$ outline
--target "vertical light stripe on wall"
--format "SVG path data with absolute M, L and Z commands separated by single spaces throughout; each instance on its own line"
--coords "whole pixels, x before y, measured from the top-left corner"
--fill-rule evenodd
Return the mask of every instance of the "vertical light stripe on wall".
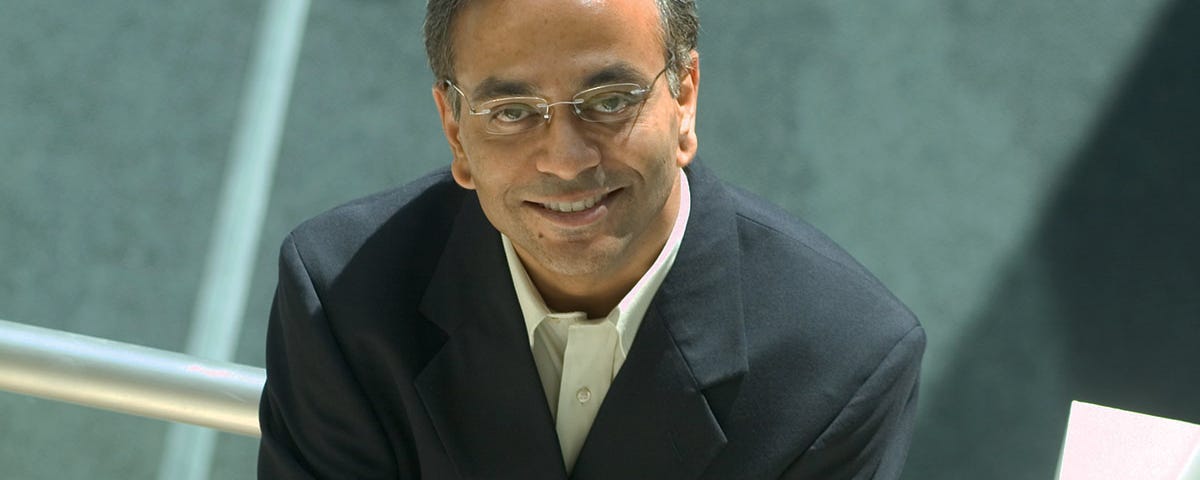
M 219 360 L 232 360 L 240 332 L 273 175 L 310 2 L 306 0 L 269 0 L 264 4 L 256 49 L 249 68 L 215 221 L 204 273 L 197 296 L 186 350 L 188 354 Z M 168 432 L 158 478 L 165 480 L 200 480 L 209 478 L 218 433 L 210 429 L 172 423 Z

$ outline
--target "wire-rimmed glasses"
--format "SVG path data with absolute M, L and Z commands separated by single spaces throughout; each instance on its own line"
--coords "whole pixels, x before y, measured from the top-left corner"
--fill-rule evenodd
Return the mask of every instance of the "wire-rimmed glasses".
M 485 117 L 485 131 L 494 135 L 512 135 L 530 130 L 551 120 L 551 107 L 559 105 L 570 105 L 575 114 L 584 121 L 596 123 L 615 123 L 634 117 L 648 98 L 652 87 L 666 70 L 665 66 L 648 85 L 644 86 L 633 83 L 618 83 L 589 88 L 574 95 L 571 100 L 555 102 L 536 96 L 517 96 L 492 99 L 473 105 L 462 90 L 448 79 L 443 81 L 446 86 L 453 89 L 466 101 L 469 115 Z

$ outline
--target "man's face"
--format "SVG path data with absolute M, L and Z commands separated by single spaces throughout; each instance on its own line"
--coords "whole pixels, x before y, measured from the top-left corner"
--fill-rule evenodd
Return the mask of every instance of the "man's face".
M 477 191 L 483 210 L 492 224 L 509 238 L 531 273 L 589 279 L 638 276 L 648 267 L 669 234 L 678 207 L 680 167 L 689 163 L 695 152 L 694 120 L 698 63 L 692 74 L 683 76 L 679 98 L 672 98 L 665 75 L 656 81 L 638 116 L 615 124 L 585 122 L 576 116 L 569 105 L 551 107 L 551 122 L 509 137 L 486 133 L 487 116 L 469 115 L 465 100 L 456 119 L 444 90 L 435 86 L 434 93 L 454 156 L 452 171 L 459 185 Z M 457 15 L 453 35 L 456 83 L 474 106 L 494 98 L 517 95 L 542 97 L 552 102 L 571 100 L 576 93 L 595 86 L 617 83 L 650 84 L 666 64 L 655 1 L 643 0 L 484 0 L 472 2 Z

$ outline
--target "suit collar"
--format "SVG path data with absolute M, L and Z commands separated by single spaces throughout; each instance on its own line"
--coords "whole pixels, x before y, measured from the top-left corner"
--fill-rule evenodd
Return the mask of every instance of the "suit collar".
M 656 296 L 656 306 L 700 387 L 706 388 L 740 377 L 747 369 L 747 362 L 741 292 L 741 251 L 733 202 L 725 186 L 704 166 L 695 162 L 687 169 L 693 194 L 691 217 L 675 263 Z
M 676 260 L 650 305 L 628 357 L 605 399 L 574 469 L 573 478 L 695 478 L 727 443 L 719 422 L 721 405 L 710 405 L 704 390 L 739 379 L 746 369 L 746 350 L 742 322 L 739 251 L 735 217 L 725 187 L 708 171 L 694 163 L 687 169 L 692 191 L 692 212 Z M 417 389 L 446 450 L 464 477 L 493 477 L 511 472 L 514 477 L 565 478 L 557 437 L 528 345 L 528 338 L 497 231 L 486 221 L 475 195 L 469 195 L 451 230 L 446 246 L 421 305 L 421 312 L 448 334 L 447 342 L 417 377 Z
M 498 232 L 490 225 L 480 208 L 477 197 L 473 193 L 467 195 L 421 304 L 420 311 L 447 334 L 447 341 L 415 378 L 416 388 L 441 442 L 462 478 L 495 478 L 499 475 L 514 478 L 565 479 L 566 475 L 554 426 L 532 357 L 512 282 L 507 269 Z

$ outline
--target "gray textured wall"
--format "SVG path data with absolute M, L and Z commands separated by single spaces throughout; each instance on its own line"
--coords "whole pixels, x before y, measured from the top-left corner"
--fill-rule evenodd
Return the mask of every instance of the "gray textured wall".
M 907 478 L 1047 479 L 1054 468 L 1069 402 L 1073 397 L 1200 423 L 1200 223 L 1200 165 L 1200 3 L 1189 0 L 912 0 L 903 2 L 785 1 L 760 3 L 702 1 L 701 157 L 726 178 L 765 195 L 822 228 L 872 269 L 921 317 L 929 333 L 919 426 Z M 184 345 L 261 4 L 229 0 L 148 2 L 4 0 L 0 19 L 0 318 L 176 350 Z M 300 220 L 346 200 L 405 181 L 449 159 L 433 110 L 419 32 L 423 1 L 317 0 L 312 6 L 237 361 L 259 365 L 278 242 Z M 165 423 L 0 393 L 0 478 L 154 478 L 162 450 Z M 254 440 L 223 435 L 213 478 L 253 478 Z

